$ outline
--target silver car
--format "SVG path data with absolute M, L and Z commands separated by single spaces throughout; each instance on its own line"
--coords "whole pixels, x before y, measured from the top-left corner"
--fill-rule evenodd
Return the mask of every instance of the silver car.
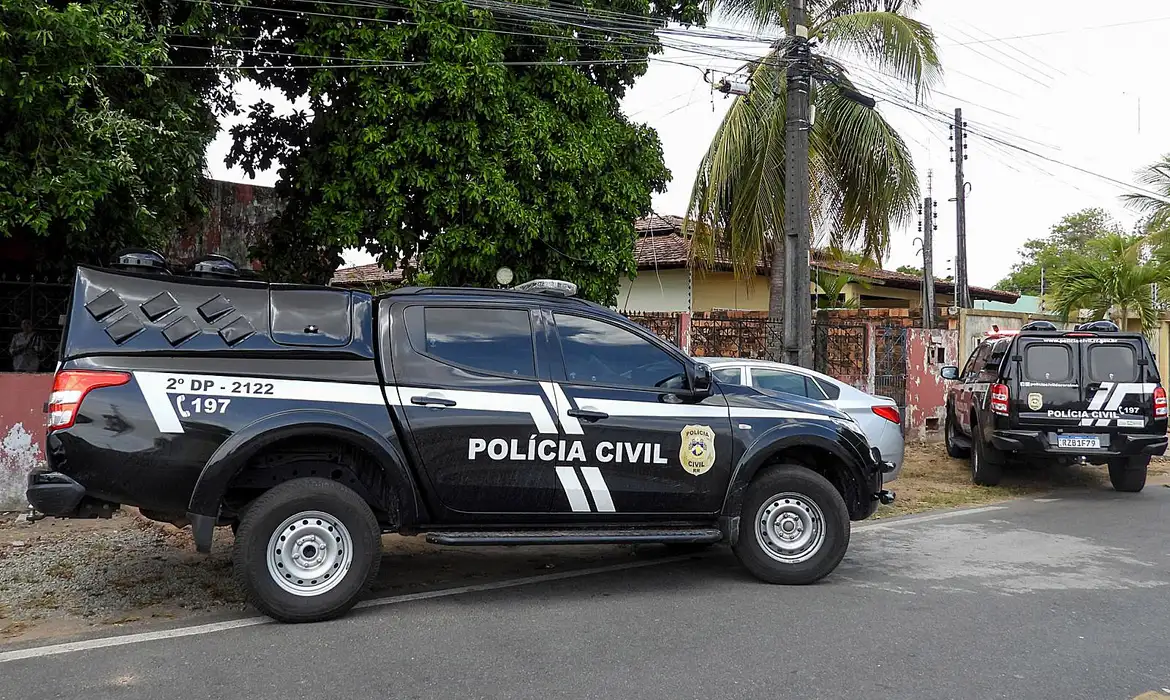
M 796 366 L 760 360 L 725 358 L 695 358 L 711 367 L 713 378 L 724 383 L 747 385 L 766 391 L 778 391 L 823 401 L 852 417 L 860 426 L 871 446 L 878 448 L 883 459 L 894 463 L 897 468 L 883 476 L 886 482 L 894 480 L 901 471 L 904 457 L 904 443 L 900 413 L 895 401 L 887 397 L 873 396 L 826 375 Z

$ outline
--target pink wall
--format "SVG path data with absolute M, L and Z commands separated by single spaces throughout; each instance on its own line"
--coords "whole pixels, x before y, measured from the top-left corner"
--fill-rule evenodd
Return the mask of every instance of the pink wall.
M 942 438 L 945 416 L 947 382 L 939 377 L 939 370 L 943 365 L 960 363 L 959 350 L 959 332 L 952 330 L 937 330 L 907 329 L 907 362 L 905 424 L 905 436 L 907 440 L 932 440 Z
M 28 374 L 0 373 L 0 510 L 21 510 L 27 505 L 24 499 L 25 480 L 29 470 L 44 461 L 43 446 L 46 424 L 43 406 L 49 397 L 54 374 Z

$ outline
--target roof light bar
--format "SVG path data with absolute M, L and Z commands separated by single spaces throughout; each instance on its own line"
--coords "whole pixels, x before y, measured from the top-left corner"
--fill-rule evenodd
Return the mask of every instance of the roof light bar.
M 517 291 L 521 291 L 563 297 L 574 297 L 577 292 L 577 285 L 568 281 L 548 279 L 536 279 L 516 285 L 513 289 Z

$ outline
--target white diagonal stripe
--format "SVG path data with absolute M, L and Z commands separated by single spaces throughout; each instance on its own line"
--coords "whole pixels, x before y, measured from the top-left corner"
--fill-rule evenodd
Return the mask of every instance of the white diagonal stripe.
M 615 512 L 616 510 L 606 483 L 598 467 L 582 467 L 581 471 L 589 488 L 598 512 Z
M 1106 410 L 1117 410 L 1127 395 L 1140 395 L 1152 393 L 1156 387 L 1156 384 L 1148 383 L 1118 383 L 1115 387 L 1112 395 L 1104 408 Z
M 573 467 L 565 466 L 558 466 L 555 470 L 571 506 L 573 512 L 590 512 L 591 510 L 585 493 L 581 483 Z
M 1110 391 L 1113 387 L 1113 383 L 1103 382 L 1092 399 L 1088 407 L 1088 410 L 1100 410 L 1104 404 L 1109 395 Z
M 555 395 L 555 401 L 562 426 L 567 434 L 572 435 L 583 435 L 583 430 L 578 418 L 568 415 L 571 405 L 566 395 L 561 388 L 559 384 L 553 384 L 553 388 Z

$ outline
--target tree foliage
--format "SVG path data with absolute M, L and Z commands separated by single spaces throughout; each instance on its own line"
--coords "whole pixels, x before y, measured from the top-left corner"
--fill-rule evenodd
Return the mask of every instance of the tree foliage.
M 271 3 L 259 2 L 239 13 L 244 35 L 263 38 L 247 46 L 247 66 L 262 85 L 279 89 L 302 109 L 283 114 L 271 104 L 254 104 L 247 122 L 235 129 L 231 159 L 250 170 L 282 163 L 279 193 L 289 202 L 272 245 L 263 252 L 266 267 L 316 281 L 328 279 L 343 248 L 364 248 L 387 266 L 406 262 L 408 274 L 424 268 L 437 284 L 492 286 L 497 268 L 511 266 L 518 280 L 552 275 L 577 282 L 583 297 L 612 303 L 620 276 L 634 273 L 634 219 L 649 212 L 652 192 L 662 191 L 669 176 L 656 132 L 624 118 L 617 101 L 646 67 L 642 59 L 657 46 L 650 24 L 591 29 L 533 18 L 519 6 L 459 0 L 407 0 L 394 6 L 307 5 L 314 14 L 265 11 Z M 647 0 L 611 0 L 587 5 L 598 13 L 612 11 L 693 21 L 702 18 L 695 5 L 651 6 Z M 338 67 L 302 70 L 296 67 L 325 62 Z
M 1099 245 L 1110 235 L 1122 235 L 1125 231 L 1104 209 L 1092 208 L 1066 215 L 1052 227 L 1049 236 L 1029 239 L 1023 244 L 1020 254 L 1022 259 L 1014 264 L 1010 273 L 997 283 L 996 288 L 1018 292 L 1025 295 L 1039 296 L 1041 292 L 1041 274 L 1042 268 L 1047 282 L 1045 291 L 1051 291 L 1054 276 L 1078 256 Z
M 1159 160 L 1138 172 L 1137 177 L 1138 184 L 1146 191 L 1123 195 L 1123 201 L 1147 217 L 1144 226 L 1148 233 L 1160 236 L 1163 240 L 1170 237 L 1170 154 L 1166 154 Z
M 1154 328 L 1158 322 L 1159 307 L 1156 296 L 1156 287 L 1170 284 L 1170 264 L 1160 255 L 1149 256 L 1146 237 L 1110 232 L 1094 238 L 1081 252 L 1075 253 L 1059 268 L 1053 272 L 1051 299 L 1056 310 L 1067 319 L 1076 316 L 1082 309 L 1089 310 L 1092 319 L 1110 319 L 1124 327 L 1131 313 L 1138 318 L 1143 332 Z
M 35 248 L 53 253 L 46 257 L 104 261 L 118 246 L 161 244 L 200 204 L 200 185 L 206 147 L 218 130 L 212 109 L 225 97 L 215 73 L 159 69 L 176 60 L 207 62 L 208 51 L 189 55 L 167 47 L 167 33 L 191 32 L 209 19 L 204 11 L 188 7 L 175 10 L 169 3 L 101 0 L 68 4 L 46 0 L 0 0 L 0 171 L 0 235 L 40 241 Z
M 712 232 L 696 238 L 695 254 L 699 263 L 729 256 L 738 275 L 752 275 L 761 259 L 770 259 L 775 268 L 783 260 L 786 85 L 785 42 L 779 42 L 765 58 L 746 66 L 752 87 L 750 95 L 737 97 L 713 139 L 696 176 L 687 217 L 697 232 Z M 881 114 L 846 97 L 841 87 L 853 88 L 844 63 L 814 57 L 811 100 L 817 115 L 810 134 L 810 193 L 814 224 L 826 227 L 836 247 L 859 245 L 870 257 L 881 258 L 888 249 L 891 228 L 909 220 L 918 201 L 918 184 L 908 146 Z M 881 3 L 870 0 L 809 0 L 807 7 L 810 38 L 839 55 L 851 55 L 893 75 L 918 92 L 925 90 L 941 72 L 934 36 L 930 28 L 910 17 L 919 0 L 897 0 Z M 785 24 L 787 4 L 774 0 L 712 0 L 713 7 L 759 26 Z M 774 273 L 770 307 L 772 316 L 782 315 L 782 278 Z

